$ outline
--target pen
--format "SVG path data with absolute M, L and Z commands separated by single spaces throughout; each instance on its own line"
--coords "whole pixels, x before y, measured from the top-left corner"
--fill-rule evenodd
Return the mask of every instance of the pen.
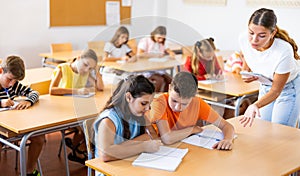
M 196 135 L 201 138 L 201 137 L 204 138 L 212 139 L 217 141 L 221 141 L 221 139 L 216 138 L 202 135 L 198 134 L 194 134 Z
M 148 134 L 151 140 L 153 140 L 153 139 L 152 135 L 151 135 L 149 130 L 147 129 L 149 128 L 145 128 L 146 133 Z
M 4 88 L 6 93 L 8 97 L 8 99 L 11 99 L 9 92 L 7 88 Z

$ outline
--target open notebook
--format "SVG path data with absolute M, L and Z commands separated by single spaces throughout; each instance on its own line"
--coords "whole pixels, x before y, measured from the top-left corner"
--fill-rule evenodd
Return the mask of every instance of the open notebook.
M 212 129 L 206 128 L 200 133 L 199 133 L 189 136 L 181 141 L 189 144 L 198 146 L 209 149 L 213 149 L 213 146 L 217 143 L 223 139 L 224 139 L 224 136 L 222 132 L 217 129 Z M 233 137 L 235 138 L 238 136 L 236 135 Z
M 139 166 L 151 168 L 164 170 L 171 171 L 175 171 L 178 166 L 181 162 L 183 157 L 185 156 L 188 151 L 188 149 L 181 149 L 164 146 L 160 146 L 160 147 L 159 151 L 152 153 L 141 153 L 138 157 L 132 164 L 132 165 L 137 166 Z

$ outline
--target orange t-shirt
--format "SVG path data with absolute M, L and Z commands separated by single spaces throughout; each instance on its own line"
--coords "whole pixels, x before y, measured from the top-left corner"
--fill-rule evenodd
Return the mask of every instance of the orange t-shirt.
M 151 105 L 151 109 L 148 115 L 149 115 L 150 121 L 154 123 L 159 120 L 167 120 L 170 128 L 172 130 L 177 130 L 192 126 L 195 126 L 199 120 L 204 120 L 210 123 L 214 122 L 219 118 L 219 114 L 210 107 L 202 98 L 198 97 L 194 97 L 186 109 L 185 109 L 181 112 L 173 112 L 168 103 L 168 99 L 169 95 L 165 93 L 154 99 Z

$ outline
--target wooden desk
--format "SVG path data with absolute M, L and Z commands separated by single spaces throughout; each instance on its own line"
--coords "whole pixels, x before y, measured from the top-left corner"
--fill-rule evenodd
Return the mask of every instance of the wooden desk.
M 200 91 L 199 96 L 206 100 L 209 104 L 220 106 L 235 110 L 235 116 L 239 116 L 239 108 L 241 104 L 244 99 L 250 96 L 257 95 L 259 90 L 259 82 L 255 81 L 250 83 L 244 83 L 240 75 L 236 74 L 228 73 L 224 73 L 225 81 L 223 82 L 219 82 L 211 84 L 202 84 L 199 80 L 198 85 L 198 89 L 203 90 L 205 90 L 206 95 L 201 96 L 201 92 Z M 227 105 L 219 101 L 229 96 L 230 97 L 234 97 L 237 99 L 236 104 L 237 105 L 233 106 Z M 207 91 L 211 92 L 211 98 L 208 98 L 207 93 Z
M 102 66 L 105 66 L 120 70 L 127 72 L 135 73 L 136 72 L 141 72 L 159 70 L 166 70 L 170 69 L 171 73 L 172 76 L 173 74 L 173 68 L 175 67 L 183 64 L 182 59 L 182 55 L 176 55 L 176 58 L 174 59 L 168 59 L 164 62 L 161 62 L 149 61 L 149 58 L 139 58 L 137 62 L 128 62 L 124 63 L 112 62 L 108 62 L 98 63 Z
M 43 58 L 42 61 L 42 66 L 44 67 L 46 66 L 54 68 L 56 67 L 55 62 L 61 63 L 62 62 L 67 62 L 71 61 L 75 58 L 79 56 L 82 52 L 82 50 L 75 50 L 73 51 L 60 52 L 48 53 L 40 53 L 39 56 Z M 49 62 L 51 63 L 48 63 L 49 58 L 54 60 Z
M 137 176 L 143 175 L 150 176 L 157 176 L 161 175 L 166 176 L 180 176 L 184 175 L 195 176 L 201 175 L 218 176 L 233 176 L 237 175 L 250 176 L 256 175 L 263 176 L 288 175 L 300 169 L 300 153 L 298 147 L 300 144 L 300 132 L 298 129 L 257 119 L 252 127 L 243 128 L 238 121 L 239 118 L 233 118 L 228 121 L 234 125 L 238 137 L 234 142 L 234 149 L 230 151 L 211 150 L 183 143 L 176 144 L 180 148 L 189 148 L 189 151 L 175 172 L 171 172 L 141 167 L 132 166 L 132 160 L 137 157 L 133 157 L 127 160 L 121 160 L 109 162 L 103 162 L 98 158 L 86 161 L 87 166 L 104 173 L 108 175 L 120 176 L 124 175 Z
M 83 120 L 97 116 L 98 112 L 103 108 L 106 102 L 111 95 L 111 87 L 107 86 L 103 92 L 98 92 L 94 97 L 86 98 L 77 98 L 70 96 L 58 96 L 42 95 L 37 103 L 31 108 L 24 110 L 16 110 L 4 111 L 0 113 L 0 129 L 1 133 L 10 139 L 2 138 L 0 136 L 0 142 L 4 143 L 19 151 L 20 151 L 20 167 L 21 175 L 26 175 L 26 150 L 25 146 L 27 139 L 33 135 L 45 134 L 50 132 L 59 131 L 80 125 Z M 14 138 L 22 138 L 20 146 L 15 145 L 8 140 Z

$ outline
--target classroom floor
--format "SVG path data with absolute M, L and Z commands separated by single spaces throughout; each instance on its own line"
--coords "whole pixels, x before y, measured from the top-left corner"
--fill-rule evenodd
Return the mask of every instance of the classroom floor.
M 59 158 L 57 154 L 58 154 L 59 145 L 60 145 L 61 136 L 60 132 L 54 132 L 56 133 L 48 134 L 46 136 L 46 142 L 43 149 L 40 159 L 43 172 L 43 176 L 61 176 L 66 175 L 64 158 L 62 153 L 61 158 Z M 15 158 L 16 154 L 15 150 L 9 150 L 5 151 L 1 151 L 0 169 L 0 175 L 7 176 L 19 176 L 19 171 L 15 171 Z M 87 168 L 84 166 L 80 164 L 75 162 L 69 161 L 70 175 L 73 176 L 83 176 L 87 175 Z

